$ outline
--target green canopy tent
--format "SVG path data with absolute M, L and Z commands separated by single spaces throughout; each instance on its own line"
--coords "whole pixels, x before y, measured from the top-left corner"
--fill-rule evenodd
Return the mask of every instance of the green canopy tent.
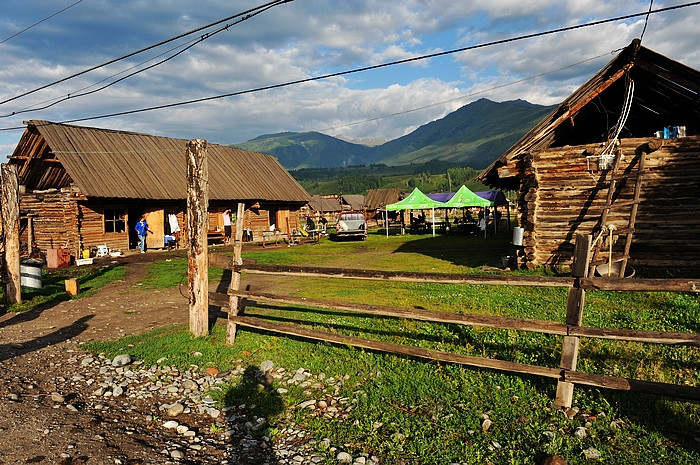
M 424 210 L 431 209 L 433 218 L 434 218 L 434 212 L 435 208 L 444 208 L 445 204 L 431 199 L 417 188 L 415 188 L 407 197 L 400 201 L 395 203 L 386 205 L 386 211 L 411 210 Z M 433 220 L 432 227 L 432 235 L 435 236 L 435 224 Z M 387 229 L 387 238 L 388 236 L 388 227 Z
M 493 202 L 483 198 L 477 195 L 464 185 L 462 185 L 452 198 L 442 205 L 446 208 L 459 208 L 482 207 L 489 207 L 493 205 Z M 484 236 L 486 236 L 486 229 L 484 226 Z

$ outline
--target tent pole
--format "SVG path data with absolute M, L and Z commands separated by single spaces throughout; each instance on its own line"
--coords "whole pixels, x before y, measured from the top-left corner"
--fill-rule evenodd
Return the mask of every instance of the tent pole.
M 387 239 L 389 236 L 388 219 L 388 210 L 385 209 L 385 219 L 386 235 Z
M 435 237 L 435 209 L 436 208 L 432 207 L 432 236 Z

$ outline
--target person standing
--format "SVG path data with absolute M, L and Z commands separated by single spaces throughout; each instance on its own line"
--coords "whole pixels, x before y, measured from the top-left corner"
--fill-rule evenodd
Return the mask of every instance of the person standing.
M 226 244 L 230 242 L 231 235 L 232 231 L 231 214 L 231 209 L 226 209 L 222 214 L 224 230 L 224 243 Z
M 146 249 L 146 238 L 148 231 L 153 232 L 150 230 L 146 221 L 145 215 L 142 215 L 139 222 L 136 224 L 135 229 L 137 232 L 139 240 L 138 248 L 139 248 L 141 253 L 145 253 Z

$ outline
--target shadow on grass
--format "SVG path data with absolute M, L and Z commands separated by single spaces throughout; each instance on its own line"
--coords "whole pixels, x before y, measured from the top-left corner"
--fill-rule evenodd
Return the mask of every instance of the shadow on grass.
M 405 243 L 398 247 L 394 253 L 402 253 L 421 254 L 434 258 L 448 261 L 455 265 L 470 267 L 491 266 L 502 267 L 501 256 L 514 254 L 512 243 L 512 231 L 504 231 L 496 234 L 491 234 L 485 238 L 481 236 L 459 235 L 448 235 L 424 236 Z

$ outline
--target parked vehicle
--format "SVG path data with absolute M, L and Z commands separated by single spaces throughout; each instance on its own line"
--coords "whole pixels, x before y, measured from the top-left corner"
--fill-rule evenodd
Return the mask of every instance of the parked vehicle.
M 352 211 L 345 212 L 341 212 L 338 217 L 335 227 L 337 237 L 359 237 L 364 240 L 367 236 L 367 226 L 364 212 Z

